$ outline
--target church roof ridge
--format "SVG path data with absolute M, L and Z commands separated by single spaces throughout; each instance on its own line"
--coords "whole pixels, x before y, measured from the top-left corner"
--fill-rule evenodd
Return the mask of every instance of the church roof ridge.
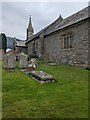
M 88 7 L 85 8 L 77 12 L 72 15 L 71 15 L 68 17 L 62 20 L 53 30 L 48 33 L 49 34 L 56 31 L 60 29 L 62 29 L 66 27 L 81 21 L 89 17 L 88 14 Z
M 68 26 L 81 21 L 89 17 L 88 14 L 88 7 L 85 7 L 85 8 L 73 14 L 66 18 L 61 20 L 61 21 L 58 22 L 60 23 L 56 25 L 52 31 L 52 28 L 49 32 L 48 27 L 55 23 L 55 21 L 59 20 L 61 16 L 61 14 L 58 19 L 57 19 L 52 23 L 38 32 L 31 37 L 27 42 L 26 40 L 26 43 L 32 40 L 36 37 L 42 33 L 44 33 L 44 36 L 56 31 L 60 29 L 62 29 Z
M 27 42 L 26 40 L 26 43 L 33 39 L 35 37 L 36 37 L 42 33 L 46 34 L 45 33 L 46 31 L 44 30 L 46 30 L 56 22 L 58 21 L 59 22 L 63 20 L 63 17 L 62 19 L 61 15 L 55 20 L 53 21 L 55 22 L 53 22 L 47 26 L 42 29 L 38 32 L 32 36 L 30 38 Z

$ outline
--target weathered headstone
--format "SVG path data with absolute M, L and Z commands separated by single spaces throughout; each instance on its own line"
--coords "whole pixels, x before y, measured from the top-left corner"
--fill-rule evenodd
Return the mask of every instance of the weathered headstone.
M 15 55 L 11 52 L 7 54 L 6 54 L 4 58 L 4 68 L 9 69 L 15 69 Z
M 19 56 L 19 68 L 24 69 L 28 68 L 27 67 L 27 55 L 23 53 L 22 52 Z

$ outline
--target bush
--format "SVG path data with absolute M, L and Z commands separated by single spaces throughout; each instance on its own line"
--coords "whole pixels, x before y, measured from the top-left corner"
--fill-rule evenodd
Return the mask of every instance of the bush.
M 1 49 L 5 50 L 3 51 L 6 52 L 7 44 L 7 39 L 5 34 L 3 33 L 1 33 L 0 36 L 0 49 Z

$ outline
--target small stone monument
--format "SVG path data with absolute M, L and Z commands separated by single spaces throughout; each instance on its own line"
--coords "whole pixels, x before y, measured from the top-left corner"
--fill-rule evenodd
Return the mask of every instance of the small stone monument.
M 15 69 L 15 55 L 11 52 L 9 52 L 9 53 L 5 55 L 4 60 L 4 68 L 9 69 Z
M 22 52 L 19 56 L 19 68 L 24 69 L 28 68 L 27 67 L 27 55 L 23 53 Z

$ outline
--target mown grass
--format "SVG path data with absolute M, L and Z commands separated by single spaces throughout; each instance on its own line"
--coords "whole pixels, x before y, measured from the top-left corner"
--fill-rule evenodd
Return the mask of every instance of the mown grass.
M 41 70 L 42 70 L 55 76 L 55 79 L 58 81 L 54 83 L 45 84 L 43 85 L 34 80 L 30 75 L 27 75 L 22 72 L 17 68 L 16 69 L 14 72 L 11 72 L 3 69 L 3 73 L 2 86 L 3 94 L 2 111 L 3 118 L 87 118 L 88 116 L 88 70 L 86 70 L 83 68 L 76 67 L 67 65 L 60 65 L 52 66 L 43 64 L 39 64 L 38 68 L 36 69 Z
M 0 59 L 0 120 L 2 117 L 2 63 Z

